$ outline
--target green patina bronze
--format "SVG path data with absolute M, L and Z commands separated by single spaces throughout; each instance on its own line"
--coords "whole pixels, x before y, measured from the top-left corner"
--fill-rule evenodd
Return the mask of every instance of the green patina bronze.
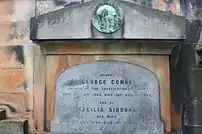
M 112 33 L 120 29 L 121 26 L 123 22 L 123 12 L 121 8 L 117 4 L 109 2 L 105 3 L 102 3 L 95 7 L 93 13 L 92 20 L 92 24 L 99 32 L 108 33 Z

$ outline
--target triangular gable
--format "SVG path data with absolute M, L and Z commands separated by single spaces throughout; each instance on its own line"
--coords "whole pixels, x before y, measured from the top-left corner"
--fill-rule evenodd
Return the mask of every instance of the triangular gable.
M 31 36 L 30 36 L 32 40 L 53 40 L 76 39 L 163 39 L 167 40 L 180 39 L 185 39 L 185 28 L 186 30 L 185 20 L 183 17 L 177 16 L 169 13 L 138 5 L 134 3 L 123 1 L 112 1 L 120 6 L 123 12 L 124 22 L 120 29 L 113 33 L 108 33 L 108 34 L 97 31 L 92 25 L 92 19 L 93 9 L 98 5 L 104 1 L 96 0 L 70 6 L 38 16 L 31 19 Z

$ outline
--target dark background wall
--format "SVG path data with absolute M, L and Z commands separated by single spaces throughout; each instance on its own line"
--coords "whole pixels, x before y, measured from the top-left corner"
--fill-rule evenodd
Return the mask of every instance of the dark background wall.
M 196 82 L 193 81 L 194 74 L 192 70 L 198 67 L 198 56 L 195 50 L 196 46 L 200 45 L 202 40 L 201 35 L 202 13 L 202 1 L 200 0 L 184 0 L 180 3 L 181 5 L 181 11 L 182 15 L 186 18 L 186 35 L 187 37 L 184 43 L 180 46 L 176 47 L 173 51 L 171 58 L 171 80 L 172 96 L 172 100 L 177 113 L 180 113 L 182 122 L 181 127 L 183 131 L 183 134 L 188 134 L 201 133 L 200 130 L 194 130 L 193 127 L 192 126 L 196 125 L 197 120 L 197 110 L 200 110 L 197 105 L 200 103 L 198 98 L 200 95 L 196 88 L 192 85 Z M 192 128 L 187 128 L 187 126 L 191 126 Z

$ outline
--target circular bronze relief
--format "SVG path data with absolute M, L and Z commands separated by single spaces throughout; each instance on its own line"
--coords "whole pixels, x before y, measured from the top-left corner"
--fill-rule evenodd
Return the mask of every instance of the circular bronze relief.
M 123 22 L 123 12 L 121 8 L 116 4 L 114 3 L 108 2 L 106 3 L 102 3 L 95 7 L 94 11 L 93 12 L 92 20 L 92 24 L 99 32 L 108 33 L 112 33 L 120 29 L 121 26 Z

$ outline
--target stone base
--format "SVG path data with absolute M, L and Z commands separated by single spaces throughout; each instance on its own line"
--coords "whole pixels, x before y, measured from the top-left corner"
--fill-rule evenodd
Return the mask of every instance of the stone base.
M 0 134 L 28 134 L 28 121 L 23 119 L 8 119 L 0 121 Z

